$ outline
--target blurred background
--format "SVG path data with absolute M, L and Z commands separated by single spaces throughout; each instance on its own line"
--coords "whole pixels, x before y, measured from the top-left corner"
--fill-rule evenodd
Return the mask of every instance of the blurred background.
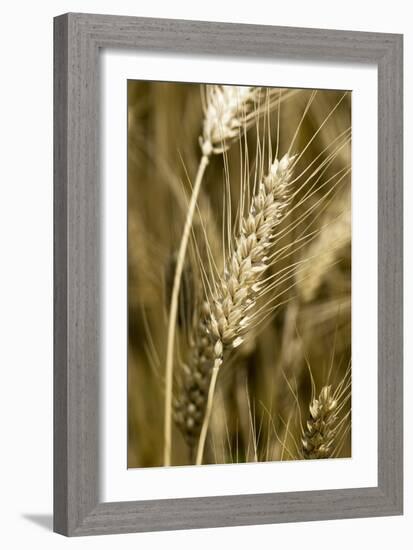
M 351 364 L 351 174 L 346 172 L 351 163 L 351 145 L 349 139 L 339 140 L 351 126 L 351 93 L 343 97 L 343 91 L 319 91 L 309 106 L 312 90 L 298 90 L 272 111 L 268 130 L 274 152 L 278 146 L 279 158 L 288 150 L 295 135 L 292 153 L 301 154 L 293 175 L 305 174 L 297 184 L 298 191 L 293 200 L 294 211 L 279 228 L 283 236 L 276 245 L 291 252 L 271 267 L 272 273 L 297 265 L 288 279 L 277 288 L 278 307 L 267 322 L 253 331 L 220 371 L 203 463 L 224 463 L 302 459 L 301 438 L 308 419 L 313 387 L 317 396 L 323 386 L 345 387 L 347 399 L 341 411 L 334 457 L 351 457 L 351 404 L 349 383 Z M 199 145 L 203 116 L 200 84 L 128 81 L 128 468 L 163 466 L 164 372 L 168 307 L 177 251 L 186 214 L 188 199 L 201 155 Z M 237 209 L 242 163 L 247 145 L 252 167 L 257 142 L 264 130 L 262 125 L 250 129 L 240 143 L 234 144 L 225 155 L 212 155 L 203 182 L 193 231 L 202 251 L 203 225 L 218 265 L 222 265 L 222 192 L 225 163 L 228 169 L 233 209 Z M 174 391 L 179 391 L 180 364 L 188 345 L 187 329 L 197 311 L 201 289 L 196 268 L 189 262 L 184 271 L 178 320 L 179 355 L 174 368 L 176 380 Z M 172 465 L 191 464 L 191 454 L 179 429 L 174 426 L 172 441 Z M 334 158 L 322 177 L 305 184 L 305 177 L 334 150 Z

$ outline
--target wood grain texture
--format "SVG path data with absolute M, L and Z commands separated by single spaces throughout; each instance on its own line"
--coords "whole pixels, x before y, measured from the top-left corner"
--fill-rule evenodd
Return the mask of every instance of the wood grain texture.
M 55 77 L 54 211 L 54 531 L 70 536 L 173 529 L 242 525 L 401 514 L 403 501 L 402 388 L 402 41 L 401 35 L 313 29 L 307 29 L 79 14 L 67 14 L 54 19 L 55 52 L 54 61 Z M 147 501 L 101 503 L 99 497 L 99 439 L 100 259 L 100 201 L 98 161 L 99 141 L 99 48 L 139 48 L 150 51 L 191 53 L 195 55 L 217 55 L 320 60 L 377 64 L 379 83 L 379 153 L 378 157 L 379 239 L 378 404 L 378 487 L 338 490 Z
M 379 459 L 378 468 L 378 480 L 380 488 L 402 510 L 403 492 L 403 174 L 403 63 L 402 40 L 400 36 L 387 51 L 378 66 L 378 93 L 379 97 L 378 114 L 378 300 L 378 448 Z

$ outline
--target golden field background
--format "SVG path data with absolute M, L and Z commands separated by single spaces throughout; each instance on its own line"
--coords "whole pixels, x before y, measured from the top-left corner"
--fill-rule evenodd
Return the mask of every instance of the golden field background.
M 313 377 L 317 395 L 326 384 L 336 388 L 349 373 L 351 357 L 351 176 L 347 176 L 330 193 L 325 181 L 351 163 L 351 147 L 349 142 L 341 150 L 308 199 L 299 204 L 306 191 L 306 186 L 293 198 L 298 207 L 280 228 L 286 233 L 278 246 L 290 246 L 293 253 L 270 268 L 275 273 L 296 263 L 300 266 L 283 285 L 278 308 L 267 324 L 254 330 L 222 369 L 219 378 L 203 463 L 224 463 L 300 459 L 302 430 L 308 417 Z M 163 466 L 164 369 L 168 306 L 175 259 L 185 218 L 188 199 L 200 157 L 199 139 L 203 118 L 200 85 L 192 84 L 128 81 L 128 468 Z M 302 151 L 328 115 L 332 114 L 299 160 L 297 174 L 317 158 L 324 158 L 333 140 L 351 125 L 351 97 L 350 93 L 337 105 L 344 93 L 340 91 L 319 91 L 305 116 L 294 143 L 293 154 Z M 212 156 L 203 181 L 198 214 L 205 224 L 208 239 L 217 261 L 221 263 L 222 192 L 225 162 L 228 168 L 233 208 L 237 208 L 244 142 L 242 138 L 240 144 L 233 144 L 227 154 Z M 277 146 L 277 119 L 279 115 L 279 158 L 287 151 L 310 97 L 311 90 L 299 90 L 271 114 L 270 136 L 274 152 Z M 199 273 L 189 263 L 184 273 L 179 314 L 179 353 L 184 358 L 187 345 L 187 326 L 196 314 L 200 290 Z M 349 399 L 341 413 L 343 422 L 334 457 L 351 457 L 350 403 Z M 172 442 L 172 465 L 190 464 L 193 458 L 179 430 L 174 426 Z M 246 138 L 249 154 L 253 158 L 260 127 L 247 131 Z M 200 220 L 194 220 L 194 236 L 203 247 Z M 179 380 L 180 362 L 177 358 L 174 371 Z M 308 210 L 309 214 L 302 223 L 298 220 Z M 311 232 L 312 236 L 303 242 L 300 238 Z

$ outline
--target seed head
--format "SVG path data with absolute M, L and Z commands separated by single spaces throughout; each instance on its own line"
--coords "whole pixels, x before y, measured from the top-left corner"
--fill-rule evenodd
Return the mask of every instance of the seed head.
M 307 422 L 307 426 L 302 439 L 302 447 L 304 458 L 309 459 L 330 458 L 334 449 L 333 448 L 334 440 L 336 433 L 337 407 L 338 403 L 333 394 L 331 386 L 324 386 L 321 391 L 318 399 L 313 399 L 309 406 L 310 417 Z
M 175 419 L 189 445 L 193 445 L 199 434 L 205 409 L 209 384 L 213 368 L 219 367 L 223 363 L 225 350 L 231 350 L 241 345 L 254 320 L 254 309 L 261 290 L 261 285 L 265 285 L 263 274 L 269 266 L 268 251 L 277 232 L 277 228 L 285 213 L 290 200 L 289 182 L 293 157 L 286 155 L 279 162 L 275 159 L 267 175 L 262 179 L 246 213 L 242 219 L 229 256 L 226 260 L 222 275 L 216 282 L 213 292 L 205 298 L 200 319 L 194 335 L 194 344 L 191 349 L 188 374 L 184 381 L 175 409 Z M 192 403 L 196 396 L 200 398 L 196 403 L 196 415 L 190 414 L 187 403 Z
M 228 149 L 231 143 L 240 136 L 243 129 L 253 118 L 253 112 L 257 105 L 260 88 L 245 86 L 234 86 L 210 85 L 206 87 L 206 95 L 204 107 L 204 112 L 203 135 L 200 141 L 202 150 L 204 155 L 208 156 L 212 153 L 221 153 Z

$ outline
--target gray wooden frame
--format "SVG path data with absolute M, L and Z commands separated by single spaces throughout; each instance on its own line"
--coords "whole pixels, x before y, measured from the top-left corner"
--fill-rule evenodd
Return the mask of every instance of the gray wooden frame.
M 54 163 L 54 494 L 54 531 L 68 536 L 271 523 L 402 514 L 403 500 L 402 385 L 402 35 L 170 20 L 67 13 L 54 19 L 55 122 Z M 99 330 L 100 292 L 99 285 L 100 199 L 98 153 L 99 149 L 99 50 L 104 47 L 219 55 L 339 61 L 376 64 L 378 68 L 378 316 L 378 487 L 146 501 L 102 503 L 99 499 Z

